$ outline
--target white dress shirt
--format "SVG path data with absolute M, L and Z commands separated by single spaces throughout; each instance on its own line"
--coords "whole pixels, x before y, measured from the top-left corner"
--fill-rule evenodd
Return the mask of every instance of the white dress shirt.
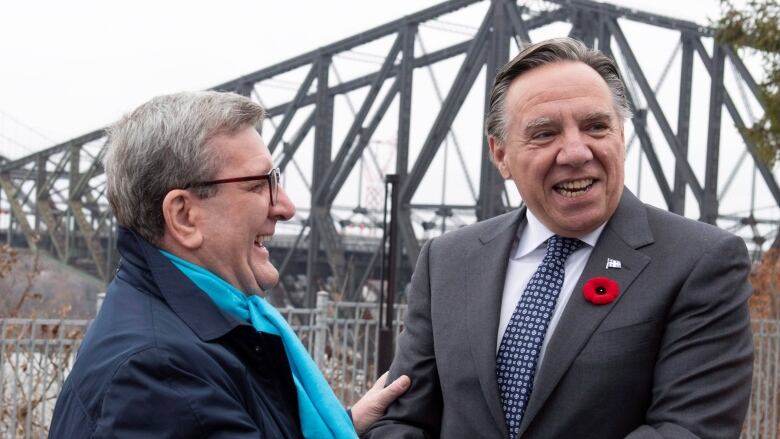
M 518 302 L 532 276 L 542 261 L 546 253 L 545 241 L 554 234 L 533 215 L 531 211 L 527 210 L 525 227 L 520 227 L 508 263 L 504 286 L 497 339 L 496 352 L 500 346 L 505 331 Z M 574 288 L 583 271 L 593 249 L 606 223 L 593 231 L 578 238 L 586 244 L 569 256 L 565 263 L 564 283 L 560 292 L 555 309 L 550 321 L 537 364 L 537 368 L 542 363 L 548 342 L 555 329 L 563 311 L 571 296 Z

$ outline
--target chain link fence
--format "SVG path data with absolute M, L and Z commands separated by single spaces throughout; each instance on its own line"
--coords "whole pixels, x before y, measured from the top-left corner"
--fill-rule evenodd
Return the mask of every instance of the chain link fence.
M 49 424 L 58 392 L 75 359 L 75 353 L 90 322 L 85 320 L 0 319 L 0 438 L 43 438 L 47 436 Z M 281 308 L 280 312 L 286 317 L 323 372 L 337 395 L 345 406 L 351 405 L 373 384 L 378 374 L 376 367 L 379 327 L 378 322 L 379 304 L 331 302 L 324 295 L 319 297 L 317 309 Z M 780 358 L 780 320 L 757 320 L 753 322 L 755 350 L 755 363 L 752 398 L 742 435 L 743 439 L 776 439 L 778 427 L 777 398 L 780 387 L 778 380 L 778 362 Z M 406 307 L 400 304 L 395 310 L 395 335 L 399 334 Z

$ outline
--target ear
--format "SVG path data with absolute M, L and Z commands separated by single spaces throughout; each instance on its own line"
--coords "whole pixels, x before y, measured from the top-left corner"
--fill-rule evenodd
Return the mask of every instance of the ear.
M 511 174 L 505 160 L 506 158 L 506 151 L 503 143 L 493 136 L 489 136 L 488 141 L 491 158 L 493 162 L 496 166 L 500 174 L 505 180 L 511 178 Z
M 197 222 L 199 207 L 197 201 L 199 200 L 195 195 L 188 191 L 180 189 L 174 189 L 167 193 L 162 204 L 163 215 L 165 220 L 165 232 L 168 237 L 179 245 L 190 250 L 194 250 L 200 247 L 203 241 L 203 236 Z

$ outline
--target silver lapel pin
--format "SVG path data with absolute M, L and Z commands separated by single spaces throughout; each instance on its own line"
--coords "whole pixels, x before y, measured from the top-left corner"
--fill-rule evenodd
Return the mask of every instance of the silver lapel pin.
M 613 269 L 618 269 L 622 268 L 622 264 L 621 261 L 610 258 L 607 258 L 606 267 L 606 269 L 615 268 Z

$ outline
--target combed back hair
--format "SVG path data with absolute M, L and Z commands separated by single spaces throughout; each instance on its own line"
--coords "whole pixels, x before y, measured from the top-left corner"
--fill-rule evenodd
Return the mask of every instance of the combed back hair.
M 616 113 L 622 121 L 631 117 L 631 111 L 626 98 L 625 87 L 616 63 L 608 56 L 597 50 L 588 48 L 584 43 L 571 38 L 555 38 L 527 46 L 498 72 L 491 92 L 489 106 L 485 124 L 486 135 L 495 137 L 500 141 L 505 141 L 507 132 L 506 96 L 513 80 L 525 72 L 544 65 L 565 61 L 582 62 L 595 70 L 605 81 L 611 93 Z
M 107 196 L 118 223 L 134 230 L 153 244 L 158 244 L 164 233 L 164 218 L 162 212 L 162 203 L 169 190 L 183 187 L 190 183 L 214 179 L 220 168 L 219 148 L 209 143 L 218 135 L 236 133 L 248 127 L 260 128 L 265 114 L 264 108 L 245 97 L 232 93 L 206 91 L 202 92 L 185 92 L 153 98 L 122 118 L 107 130 L 108 140 L 107 151 L 103 161 L 107 182 Z M 198 197 L 205 198 L 214 195 L 219 188 L 213 186 L 191 189 Z

